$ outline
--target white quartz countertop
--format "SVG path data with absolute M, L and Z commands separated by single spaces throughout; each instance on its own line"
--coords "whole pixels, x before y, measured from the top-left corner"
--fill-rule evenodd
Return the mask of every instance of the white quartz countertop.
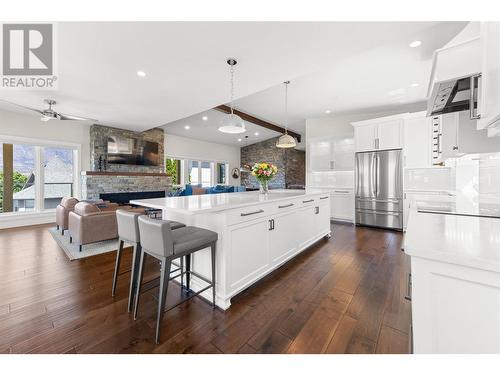
M 134 200 L 130 202 L 131 204 L 158 209 L 175 211 L 179 212 L 192 214 L 204 212 L 215 212 L 243 207 L 253 206 L 266 203 L 274 202 L 315 195 L 327 194 L 331 193 L 329 189 L 319 189 L 291 190 L 280 189 L 276 190 L 270 190 L 269 194 L 265 195 L 259 193 L 258 191 L 199 195 L 146 199 L 142 200 Z
M 404 242 L 404 248 L 406 253 L 413 256 L 496 272 L 500 272 L 500 218 L 493 218 L 433 213 L 418 212 L 415 204 L 411 210 Z

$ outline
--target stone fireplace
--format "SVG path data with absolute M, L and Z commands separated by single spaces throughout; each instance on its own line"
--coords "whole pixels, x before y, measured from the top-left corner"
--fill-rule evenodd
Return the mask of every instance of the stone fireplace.
M 170 177 L 164 173 L 164 134 L 163 129 L 156 128 L 140 133 L 122 129 L 98 125 L 92 125 L 90 129 L 90 147 L 91 171 L 86 171 L 82 172 L 81 181 L 81 191 L 82 199 L 99 199 L 101 194 L 110 193 L 137 192 L 150 192 L 165 191 L 169 189 L 172 183 Z M 145 140 L 159 143 L 159 166 L 147 166 L 116 164 L 107 164 L 103 163 L 107 153 L 107 140 L 110 135 L 115 135 L 140 140 Z

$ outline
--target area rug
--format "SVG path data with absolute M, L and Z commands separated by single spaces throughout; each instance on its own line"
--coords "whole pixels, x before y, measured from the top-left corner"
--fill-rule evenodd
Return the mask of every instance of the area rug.
M 118 250 L 118 239 L 107 240 L 89 244 L 83 245 L 81 253 L 79 250 L 79 246 L 76 244 L 68 242 L 70 237 L 68 232 L 66 231 L 64 236 L 60 233 L 62 232 L 54 227 L 49 229 L 49 231 L 62 250 L 63 250 L 70 260 L 80 259 L 114 251 Z

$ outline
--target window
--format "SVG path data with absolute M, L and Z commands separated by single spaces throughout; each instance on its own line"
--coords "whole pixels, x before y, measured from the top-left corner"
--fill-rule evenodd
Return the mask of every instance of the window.
M 199 162 L 197 161 L 190 160 L 188 163 L 188 174 L 189 178 L 188 183 L 195 185 L 199 184 L 201 179 L 199 175 Z
M 212 185 L 212 163 L 208 162 L 204 161 L 206 162 L 200 162 L 200 170 L 201 174 L 200 179 L 202 187 L 207 187 Z
M 216 163 L 216 179 L 218 184 L 228 184 L 227 177 L 228 164 L 224 163 Z
M 44 148 L 43 153 L 44 159 L 44 171 L 43 175 L 44 179 L 44 198 L 43 202 L 44 209 L 55 209 L 60 202 L 62 197 L 68 197 L 73 196 L 73 183 L 74 179 L 73 172 L 73 151 L 69 149 L 59 148 Z
M 63 197 L 77 195 L 75 165 L 77 158 L 77 148 L 54 147 L 20 142 L 11 142 L 1 139 L 0 144 L 0 213 L 33 212 L 49 209 L 54 209 Z
M 174 176 L 173 181 L 174 185 L 190 184 L 195 185 L 200 185 L 203 187 L 207 187 L 219 184 L 223 184 L 225 185 L 229 183 L 228 178 L 229 164 L 224 162 L 211 161 L 205 160 L 194 160 L 184 159 L 170 158 L 166 160 L 166 166 L 167 174 Z

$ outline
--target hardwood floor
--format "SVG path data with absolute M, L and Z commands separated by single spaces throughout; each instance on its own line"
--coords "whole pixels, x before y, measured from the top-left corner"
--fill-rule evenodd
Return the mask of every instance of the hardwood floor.
M 407 257 L 400 249 L 402 238 L 401 233 L 337 224 L 333 224 L 333 238 L 318 243 L 233 299 L 231 308 L 225 312 L 214 310 L 202 300 L 195 298 L 166 313 L 163 322 L 161 344 L 154 345 L 155 311 L 157 287 L 142 296 L 138 320 L 134 320 L 126 311 L 129 275 L 126 271 L 130 264 L 131 251 L 127 251 L 122 263 L 123 271 L 119 278 L 116 298 L 111 298 L 111 282 L 115 253 L 110 253 L 70 262 L 48 232 L 48 226 L 37 226 L 0 231 L 0 353 L 407 353 L 410 318 L 410 303 L 404 299 L 405 277 L 409 264 Z M 174 303 L 180 296 L 180 289 L 171 283 L 167 304 Z M 158 275 L 158 265 L 150 262 L 145 276 L 150 279 Z

